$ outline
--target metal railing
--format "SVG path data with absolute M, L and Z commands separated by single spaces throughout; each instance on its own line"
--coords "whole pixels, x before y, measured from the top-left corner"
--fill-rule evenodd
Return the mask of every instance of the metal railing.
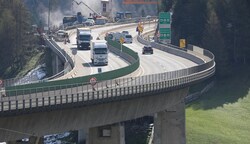
M 18 114 L 42 111 L 49 109 L 57 109 L 95 104 L 120 100 L 129 99 L 137 97 L 151 95 L 160 93 L 185 87 L 202 80 L 212 76 L 215 72 L 215 66 L 214 57 L 212 53 L 206 50 L 206 55 L 211 58 L 211 61 L 192 67 L 185 69 L 174 71 L 137 77 L 133 77 L 118 79 L 102 81 L 98 81 L 94 86 L 89 83 L 76 83 L 72 85 L 65 85 L 55 86 L 44 92 L 40 92 L 28 94 L 24 94 L 20 96 L 6 97 L 2 98 L 0 106 L 0 116 L 3 116 L 15 114 L 19 112 Z M 62 87 L 59 90 L 58 87 Z
M 0 116 L 12 115 L 13 114 L 19 114 L 28 113 L 47 110 L 81 106 L 101 103 L 134 98 L 137 97 L 151 95 L 160 93 L 185 87 L 193 84 L 203 80 L 212 76 L 215 72 L 215 66 L 214 55 L 207 50 L 203 50 L 204 55 L 210 58 L 210 61 L 205 62 L 200 59 L 194 59 L 199 65 L 185 69 L 157 74 L 148 75 L 137 77 L 132 77 L 108 80 L 102 81 L 98 81 L 94 86 L 89 83 L 77 83 L 61 85 L 55 85 L 52 87 L 44 89 L 42 88 L 31 89 L 27 89 L 23 90 L 23 94 L 19 94 L 19 96 L 5 97 L 1 97 L 0 110 Z M 183 54 L 183 51 L 175 49 L 170 46 L 159 45 L 155 44 L 156 48 L 160 49 L 167 52 L 179 53 L 183 56 L 192 59 L 191 54 Z M 139 36 L 138 39 L 139 42 L 145 40 Z M 35 93 L 27 92 L 28 91 L 36 91 Z
M 57 78 L 63 75 L 71 69 L 73 69 L 74 65 L 73 58 L 68 55 L 64 50 L 59 47 L 53 39 L 49 39 L 46 35 L 44 35 L 45 43 L 60 57 L 62 61 L 66 63 L 65 69 L 54 75 L 45 79 L 41 80 L 37 80 L 34 75 L 14 78 L 6 79 L 2 80 L 3 82 L 2 87 L 7 87 L 11 86 L 22 85 L 32 83 L 37 83 L 42 82 L 56 78 Z M 109 23 L 105 25 L 99 25 L 89 27 L 92 28 L 90 29 L 96 28 L 108 26 L 124 24 L 129 24 L 132 22 L 135 22 L 135 19 L 127 19 L 121 22 L 111 23 Z M 68 30 L 80 27 L 84 27 L 84 25 L 80 24 L 79 25 L 75 25 L 66 27 L 65 29 Z M 151 20 L 157 18 L 153 16 Z M 136 25 L 135 23 L 132 23 L 131 26 Z M 127 25 L 125 26 L 126 28 L 127 26 Z M 115 29 L 117 29 L 116 27 Z M 131 25 L 128 25 L 129 26 Z

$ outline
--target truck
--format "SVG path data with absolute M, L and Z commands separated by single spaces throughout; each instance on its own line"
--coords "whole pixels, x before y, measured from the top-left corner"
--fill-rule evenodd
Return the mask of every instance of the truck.
M 132 18 L 132 12 L 126 11 L 124 12 L 116 12 L 116 14 L 114 19 L 117 23 L 117 21 L 127 19 Z
M 90 51 L 91 56 L 89 57 L 91 57 L 91 61 L 93 65 L 108 65 L 108 57 L 109 49 L 108 51 L 107 41 L 105 40 L 91 40 L 91 46 L 90 44 L 91 53 Z
M 77 28 L 77 38 L 76 36 L 77 49 L 84 49 L 88 50 L 90 49 L 89 45 L 90 47 L 90 42 L 92 38 L 91 33 L 91 29 L 89 28 Z

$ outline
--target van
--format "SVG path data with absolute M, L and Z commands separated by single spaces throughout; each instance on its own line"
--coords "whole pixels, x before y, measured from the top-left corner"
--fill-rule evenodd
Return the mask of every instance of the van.
M 130 34 L 126 34 L 124 37 L 124 42 L 127 43 L 132 43 L 133 39 L 131 35 Z

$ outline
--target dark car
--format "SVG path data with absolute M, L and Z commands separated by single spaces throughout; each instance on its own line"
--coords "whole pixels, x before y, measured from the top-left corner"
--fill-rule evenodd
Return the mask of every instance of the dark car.
M 142 52 L 142 54 L 144 54 L 148 53 L 153 54 L 153 49 L 151 45 L 146 45 L 148 46 L 144 46 Z

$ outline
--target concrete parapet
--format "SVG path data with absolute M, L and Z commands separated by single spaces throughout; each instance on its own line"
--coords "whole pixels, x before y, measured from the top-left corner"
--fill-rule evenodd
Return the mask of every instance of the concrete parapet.
M 175 105 L 184 99 L 188 92 L 188 88 L 184 88 L 179 90 L 162 93 L 140 97 L 131 98 L 126 100 L 121 100 L 117 101 L 114 96 L 114 101 L 106 103 L 81 107 L 77 106 L 73 108 L 57 110 L 53 110 L 49 111 L 45 109 L 45 110 L 40 112 L 34 113 L 15 116 L 3 117 L 0 118 L 0 127 L 3 129 L 0 129 L 0 141 L 7 141 L 19 139 L 31 136 L 33 135 L 38 136 L 42 136 L 55 133 L 59 133 L 67 131 L 74 130 L 84 129 L 117 123 L 123 121 L 130 120 L 149 115 L 162 111 L 166 110 Z

